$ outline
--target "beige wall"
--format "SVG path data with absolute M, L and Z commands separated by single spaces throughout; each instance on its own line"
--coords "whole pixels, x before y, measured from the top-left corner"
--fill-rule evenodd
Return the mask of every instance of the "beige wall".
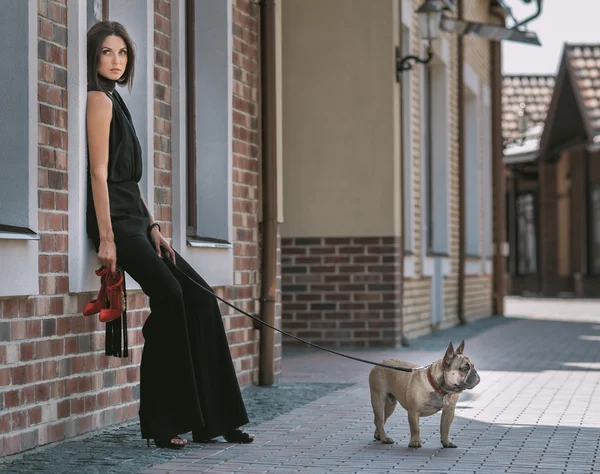
M 394 50 L 398 19 L 397 0 L 287 0 L 282 2 L 283 86 L 283 199 L 285 220 L 281 227 L 282 237 L 325 236 L 387 236 L 399 233 L 396 217 L 399 197 L 397 173 L 399 157 L 398 146 L 397 85 L 394 79 Z
M 489 84 L 490 80 L 490 65 L 489 58 L 490 50 L 489 43 L 486 39 L 469 36 L 464 36 L 465 63 L 472 67 L 483 83 Z M 492 23 L 489 11 L 489 1 L 475 0 L 464 0 L 464 7 L 465 11 L 464 16 L 465 20 L 483 23 Z

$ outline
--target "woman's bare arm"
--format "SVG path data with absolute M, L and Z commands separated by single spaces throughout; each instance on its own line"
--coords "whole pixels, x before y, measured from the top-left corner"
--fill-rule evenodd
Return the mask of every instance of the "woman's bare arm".
M 99 231 L 101 248 L 99 252 L 100 259 L 109 258 L 112 265 L 112 258 L 116 259 L 116 250 L 106 255 L 102 252 L 104 246 L 114 246 L 114 236 L 111 222 L 107 179 L 108 175 L 109 143 L 110 125 L 112 117 L 112 101 L 102 92 L 93 91 L 88 93 L 86 114 L 88 146 L 90 161 L 90 170 L 92 191 Z

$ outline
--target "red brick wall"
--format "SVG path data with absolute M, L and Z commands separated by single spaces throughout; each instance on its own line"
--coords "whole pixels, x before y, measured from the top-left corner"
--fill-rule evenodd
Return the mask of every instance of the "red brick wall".
M 370 237 L 366 238 L 282 238 L 282 265 L 283 329 L 297 336 L 319 344 L 334 346 L 370 347 L 395 345 L 399 340 L 398 312 L 399 305 L 398 240 L 393 237 Z M 283 344 L 301 344 L 287 338 Z
M 260 295 L 260 250 L 258 220 L 259 206 L 259 177 L 260 163 L 259 156 L 258 105 L 257 99 L 259 86 L 258 71 L 258 8 L 254 7 L 250 0 L 238 0 L 233 2 L 233 160 L 233 205 L 235 287 L 227 289 L 222 296 L 251 314 L 260 310 L 257 299 Z M 228 334 L 232 352 L 241 384 L 257 380 L 258 374 L 259 333 L 252 328 L 252 321 L 244 315 L 234 314 L 233 310 L 222 306 L 229 316 L 228 326 L 231 330 Z
M 155 28 L 154 37 L 155 55 L 154 76 L 155 80 L 154 85 L 155 94 L 154 103 L 154 187 L 155 198 L 153 218 L 161 225 L 162 233 L 170 238 L 172 234 L 172 158 L 170 153 L 171 147 L 171 42 L 170 34 L 171 30 L 171 14 L 170 1 L 164 0 L 154 0 L 154 24 Z
M 38 170 L 40 251 L 39 261 L 40 297 L 0 299 L 0 455 L 8 455 L 84 433 L 97 428 L 137 417 L 139 392 L 139 365 L 143 341 L 141 327 L 148 313 L 147 298 L 139 291 L 128 294 L 130 361 L 104 357 L 104 327 L 94 318 L 82 317 L 82 308 L 94 295 L 68 295 L 68 260 L 67 79 L 67 21 L 66 0 L 39 0 L 39 166 Z M 233 205 L 235 286 L 216 289 L 219 294 L 252 314 L 259 310 L 257 299 L 260 293 L 259 187 L 258 77 L 257 30 L 258 10 L 247 0 L 234 0 L 234 82 Z M 172 235 L 171 76 L 171 4 L 169 0 L 154 0 L 155 18 L 154 178 L 155 190 L 154 215 L 168 238 Z M 222 305 L 225 324 L 240 383 L 248 383 L 258 378 L 258 333 L 247 318 Z

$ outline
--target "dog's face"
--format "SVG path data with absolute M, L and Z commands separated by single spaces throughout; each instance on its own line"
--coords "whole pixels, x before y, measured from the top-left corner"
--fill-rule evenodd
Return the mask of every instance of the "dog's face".
M 465 342 L 463 340 L 455 351 L 451 342 L 448 347 L 442 363 L 443 377 L 443 389 L 451 393 L 458 393 L 475 387 L 480 382 L 480 378 L 471 360 L 463 354 Z

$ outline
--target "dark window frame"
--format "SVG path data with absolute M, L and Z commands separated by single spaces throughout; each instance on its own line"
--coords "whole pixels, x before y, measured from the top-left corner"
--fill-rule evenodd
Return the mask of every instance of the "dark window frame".
M 533 191 L 523 191 L 515 194 L 515 244 L 514 255 L 515 257 L 513 270 L 515 275 L 522 276 L 529 275 L 533 275 L 537 273 L 539 268 L 539 253 L 538 249 L 539 245 L 538 220 L 537 206 L 538 198 L 537 193 Z M 531 200 L 529 209 L 531 213 L 530 222 L 533 226 L 533 250 L 530 259 L 534 258 L 533 264 L 530 263 L 527 267 L 523 268 L 521 258 L 522 243 L 521 234 L 521 216 L 525 213 L 524 209 L 520 206 L 520 199 L 530 196 Z M 526 220 L 529 217 L 525 216 Z
M 513 249 L 511 248 L 513 240 L 514 225 L 511 219 L 511 194 L 508 188 L 505 192 L 505 216 L 506 240 L 509 244 L 510 250 L 508 254 L 505 258 L 505 272 L 511 275 L 515 274 L 514 273 L 512 263 L 512 259 Z M 508 179 L 507 182 L 508 185 Z
M 432 96 L 431 65 L 428 64 L 423 67 L 425 90 L 424 96 L 426 116 L 425 138 L 426 156 L 426 181 L 427 185 L 426 196 L 427 222 L 426 245 L 427 254 L 433 254 L 433 162 L 432 115 Z
M 102 4 L 101 13 L 101 19 L 97 21 L 109 21 L 109 0 L 101 0 Z M 96 20 L 94 14 L 94 3 L 96 3 L 96 0 L 87 0 L 87 7 L 90 11 L 87 12 L 87 16 L 88 22 L 91 18 Z M 97 22 L 95 20 L 92 24 Z M 93 15 L 90 17 L 90 13 Z M 90 24 L 88 27 L 92 26 Z
M 109 19 L 109 1 L 111 0 L 103 0 L 102 3 L 102 17 L 103 21 L 108 21 Z
M 189 238 L 195 236 L 197 232 L 197 203 L 196 162 L 196 135 L 195 131 L 196 125 L 195 107 L 196 103 L 195 92 L 195 50 L 194 45 L 195 19 L 195 10 L 194 1 L 190 0 L 186 0 L 185 5 L 185 52 L 186 102 L 186 178 L 187 189 L 186 198 L 187 202 L 186 213 L 186 234 Z

